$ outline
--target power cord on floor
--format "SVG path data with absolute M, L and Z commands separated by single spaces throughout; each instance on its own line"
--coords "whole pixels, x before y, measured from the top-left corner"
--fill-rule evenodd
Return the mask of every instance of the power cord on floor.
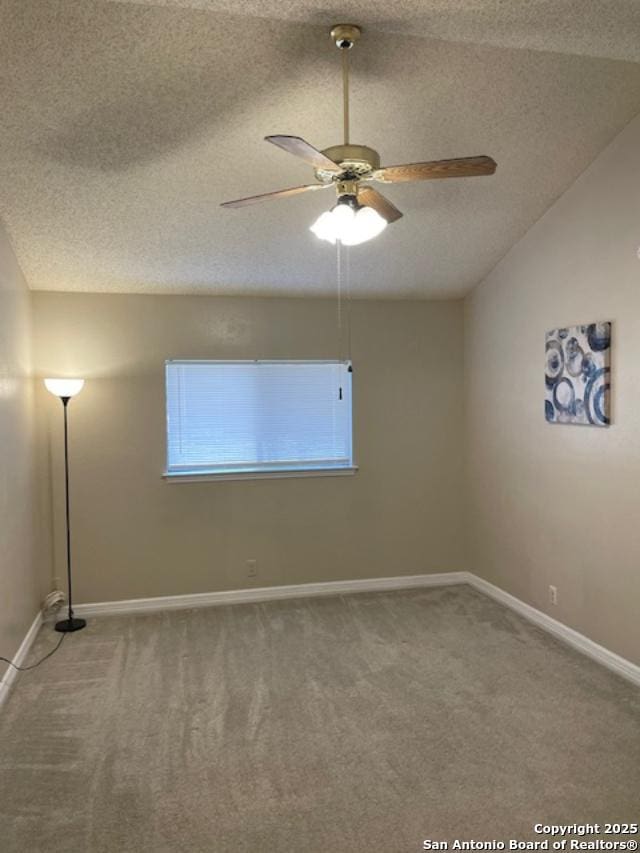
M 18 671 L 23 672 L 36 668 L 55 653 L 60 647 L 66 635 L 65 633 L 61 633 L 60 638 L 54 648 L 35 663 L 28 666 L 21 666 L 17 665 L 10 660 L 0 655 L 0 661 L 4 662 Z

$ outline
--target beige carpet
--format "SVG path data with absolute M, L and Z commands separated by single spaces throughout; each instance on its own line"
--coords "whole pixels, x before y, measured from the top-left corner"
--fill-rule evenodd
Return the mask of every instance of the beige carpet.
M 533 823 L 636 821 L 640 813 L 640 691 L 560 644 L 499 605 L 466 587 L 447 588 L 290 601 L 92 620 L 87 630 L 67 638 L 58 654 L 34 671 L 23 675 L 0 716 L 0 818 L 2 852 L 162 853 L 166 851 L 252 851 L 282 853 L 422 850 L 423 839 L 489 839 L 534 838 Z M 31 658 L 49 648 L 55 638 L 49 627 L 41 633 Z

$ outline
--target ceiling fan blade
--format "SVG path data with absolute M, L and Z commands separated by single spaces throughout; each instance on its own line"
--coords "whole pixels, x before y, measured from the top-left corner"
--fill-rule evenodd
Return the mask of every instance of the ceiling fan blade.
M 265 140 L 300 158 L 317 169 L 339 172 L 340 168 L 339 165 L 301 138 L 296 136 L 280 135 L 265 136 Z
M 378 213 L 390 224 L 403 216 L 403 215 L 388 199 L 372 187 L 364 186 L 361 185 L 358 189 L 357 198 L 362 205 L 373 208 Z
M 485 156 L 472 157 L 444 160 L 384 167 L 375 171 L 372 179 L 385 183 L 393 183 L 419 180 L 490 175 L 496 171 L 496 163 L 491 157 Z
M 232 208 L 237 208 L 282 197 L 285 197 L 319 189 L 324 189 L 333 185 L 329 183 L 325 184 L 317 183 L 319 184 L 304 185 L 267 193 L 221 203 L 221 207 Z

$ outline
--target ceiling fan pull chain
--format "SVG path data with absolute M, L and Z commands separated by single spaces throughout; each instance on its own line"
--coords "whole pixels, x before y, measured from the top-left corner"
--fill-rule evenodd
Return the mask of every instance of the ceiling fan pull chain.
M 352 372 L 351 332 L 351 277 L 350 254 L 350 247 L 346 246 L 346 273 L 345 277 L 346 283 L 346 322 L 347 344 L 347 359 L 349 363 L 349 372 Z
M 337 311 L 338 333 L 338 354 L 339 360 L 343 360 L 344 352 L 343 330 L 342 315 L 342 279 L 343 275 L 342 266 L 342 245 L 340 240 L 336 240 L 336 264 L 337 286 Z M 338 400 L 343 401 L 343 390 L 342 385 L 339 385 L 338 392 Z
M 342 271 L 341 244 L 340 240 L 336 240 L 336 266 L 337 288 L 337 314 L 338 336 L 338 356 L 340 360 L 343 356 L 343 341 L 342 318 Z

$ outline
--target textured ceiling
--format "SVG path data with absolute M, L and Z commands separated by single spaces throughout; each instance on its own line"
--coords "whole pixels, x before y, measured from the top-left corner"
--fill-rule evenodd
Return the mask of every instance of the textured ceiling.
M 352 140 L 376 147 L 386 164 L 488 153 L 499 162 L 496 176 L 398 185 L 383 190 L 406 215 L 375 241 L 351 250 L 352 286 L 356 295 L 456 297 L 474 286 L 640 108 L 640 63 L 602 57 L 640 59 L 640 27 L 637 2 L 482 2 L 478 0 L 358 2 L 322 11 L 315 2 L 180 0 L 123 3 L 92 0 L 0 0 L 0 211 L 30 286 L 39 290 L 320 294 L 335 292 L 335 250 L 310 235 L 307 227 L 330 203 L 330 190 L 238 210 L 220 210 L 220 201 L 306 182 L 313 177 L 307 166 L 261 140 L 268 133 L 297 133 L 321 148 L 341 141 L 340 60 L 327 35 L 328 25 L 346 17 L 363 24 L 366 33 L 353 55 Z
M 324 0 L 194 0 L 118 0 L 146 5 L 202 9 L 219 13 L 314 24 L 322 26 L 334 21 L 365 23 L 369 29 L 455 41 L 640 61 L 640 3 L 636 0 L 392 0 L 350 0 L 329 4 Z

